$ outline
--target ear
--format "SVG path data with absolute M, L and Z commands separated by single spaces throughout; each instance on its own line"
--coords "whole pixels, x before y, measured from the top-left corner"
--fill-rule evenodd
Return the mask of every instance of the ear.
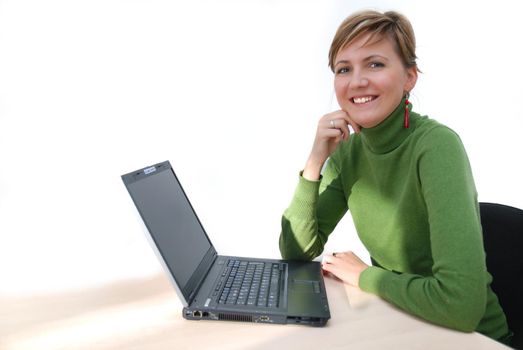
M 415 86 L 417 81 L 418 75 L 417 66 L 412 66 L 414 67 L 407 68 L 406 71 L 406 75 L 407 79 L 406 79 L 404 87 L 404 91 L 408 91 L 410 92 Z

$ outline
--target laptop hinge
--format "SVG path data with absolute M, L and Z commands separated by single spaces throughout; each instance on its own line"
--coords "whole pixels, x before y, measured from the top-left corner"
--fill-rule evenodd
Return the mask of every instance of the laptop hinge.
M 188 300 L 189 305 L 191 304 L 194 299 L 194 298 L 201 287 L 201 286 L 207 277 L 207 276 L 212 268 L 213 267 L 218 255 L 216 251 L 214 251 L 212 255 L 207 258 L 211 260 L 211 261 L 208 266 L 209 266 L 205 273 L 195 286 L 193 290 L 191 291 L 189 295 Z

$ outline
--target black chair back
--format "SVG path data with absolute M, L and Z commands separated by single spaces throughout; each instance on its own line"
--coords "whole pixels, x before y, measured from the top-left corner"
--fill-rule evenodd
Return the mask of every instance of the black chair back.
M 483 230 L 483 237 L 486 254 L 486 260 L 487 268 L 493 277 L 492 288 L 497 295 L 500 303 L 505 313 L 509 327 L 515 334 L 511 345 L 518 349 L 523 349 L 523 210 L 505 205 L 490 203 L 480 203 L 481 222 Z

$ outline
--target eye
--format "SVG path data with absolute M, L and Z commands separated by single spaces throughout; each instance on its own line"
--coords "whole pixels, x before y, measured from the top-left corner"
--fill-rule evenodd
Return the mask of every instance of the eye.
M 379 62 L 371 62 L 369 66 L 372 68 L 381 68 L 385 66 L 383 63 Z
M 343 67 L 339 68 L 336 72 L 336 74 L 345 74 L 349 72 L 351 70 L 347 67 Z

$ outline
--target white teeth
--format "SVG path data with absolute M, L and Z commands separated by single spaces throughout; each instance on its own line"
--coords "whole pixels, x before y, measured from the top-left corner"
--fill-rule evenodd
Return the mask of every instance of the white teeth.
M 374 98 L 370 96 L 366 96 L 368 97 L 361 97 L 353 98 L 354 103 L 359 104 L 368 102 L 372 100 Z

